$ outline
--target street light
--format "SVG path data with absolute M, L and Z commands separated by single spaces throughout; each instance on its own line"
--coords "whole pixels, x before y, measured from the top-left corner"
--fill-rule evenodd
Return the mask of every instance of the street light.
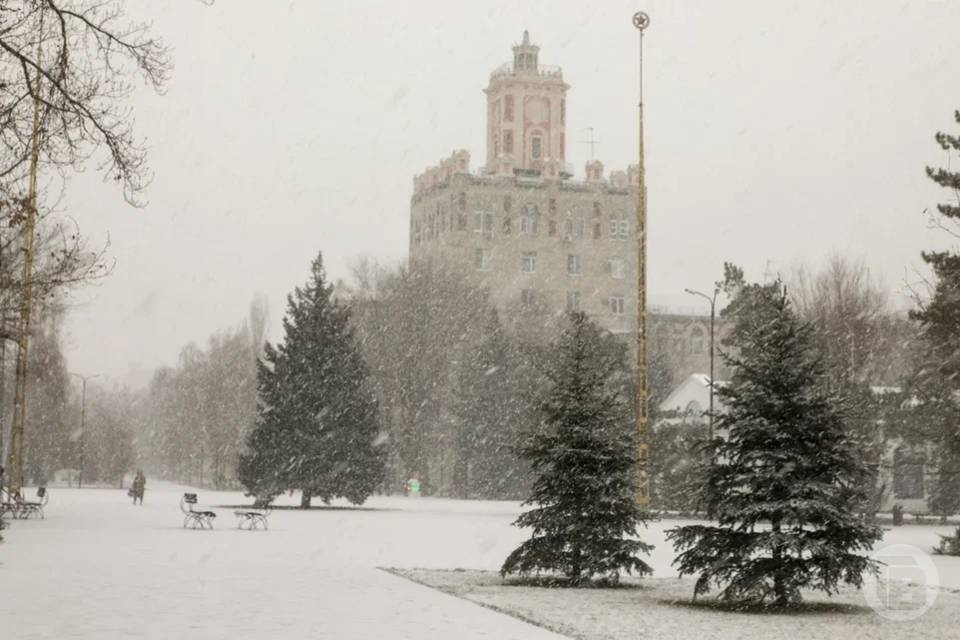
M 85 401 L 87 381 L 97 377 L 101 374 L 94 374 L 86 376 L 71 372 L 70 375 L 79 378 L 82 382 L 81 424 L 79 440 L 79 465 L 78 488 L 82 488 L 82 479 L 84 463 L 84 447 L 85 419 Z
M 698 291 L 689 289 L 683 289 L 686 293 L 704 298 L 709 302 L 710 307 L 709 366 L 709 441 L 712 441 L 714 436 L 714 338 L 715 316 L 716 300 L 720 290 L 718 286 L 714 291 L 712 297 Z

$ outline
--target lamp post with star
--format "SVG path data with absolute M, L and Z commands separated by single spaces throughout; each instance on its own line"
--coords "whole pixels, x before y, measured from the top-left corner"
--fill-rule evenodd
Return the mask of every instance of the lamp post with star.
M 637 236 L 638 245 L 637 284 L 637 397 L 636 426 L 638 442 L 637 501 L 644 509 L 650 505 L 650 482 L 648 469 L 649 453 L 648 420 L 648 388 L 646 324 L 646 214 L 647 196 L 645 184 L 643 98 L 642 84 L 643 80 L 643 41 L 644 31 L 650 26 L 650 18 L 646 13 L 639 11 L 633 15 L 632 22 L 639 34 L 639 101 L 638 105 L 639 129 Z

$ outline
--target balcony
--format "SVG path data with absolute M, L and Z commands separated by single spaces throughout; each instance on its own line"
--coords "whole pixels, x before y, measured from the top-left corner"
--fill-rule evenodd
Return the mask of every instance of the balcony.
M 556 65 L 537 65 L 537 69 L 532 69 L 524 68 L 516 69 L 513 62 L 507 62 L 495 69 L 491 74 L 491 80 L 500 77 L 523 75 L 534 75 L 542 77 L 562 79 L 562 69 Z

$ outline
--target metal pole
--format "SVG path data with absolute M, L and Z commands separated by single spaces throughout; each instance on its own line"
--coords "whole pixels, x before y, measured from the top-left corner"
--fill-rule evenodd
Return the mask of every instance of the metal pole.
M 84 465 L 84 461 L 85 415 L 85 402 L 87 381 L 97 377 L 101 374 L 94 374 L 86 376 L 71 372 L 70 375 L 79 378 L 82 382 L 81 417 L 80 435 L 78 440 L 79 444 L 79 461 L 78 488 L 82 488 L 82 484 Z
M 79 463 L 78 488 L 82 488 L 83 473 L 84 467 L 84 447 L 85 425 L 85 404 L 86 386 L 87 382 L 85 377 L 82 380 L 81 424 L 81 428 L 79 440 Z
M 710 338 L 710 365 L 709 409 L 710 413 L 709 420 L 709 427 L 708 438 L 711 443 L 714 436 L 714 421 L 715 417 L 714 410 L 714 388 L 715 390 L 714 365 L 715 354 L 714 345 L 715 323 L 715 311 L 716 291 L 711 301 Z
M 648 432 L 648 381 L 646 345 L 646 196 L 644 154 L 643 117 L 643 96 L 642 92 L 643 78 L 643 34 L 650 22 L 649 16 L 643 12 L 636 12 L 631 19 L 639 34 L 639 67 L 638 71 L 639 89 L 638 116 L 638 193 L 637 226 L 638 248 L 637 283 L 637 370 L 636 426 L 638 442 L 637 477 L 637 503 L 645 509 L 650 503 L 650 484 L 648 468 L 649 445 Z
M 715 289 L 712 297 L 698 291 L 689 289 L 684 289 L 686 293 L 702 297 L 707 300 L 710 305 L 710 325 L 709 348 L 710 348 L 709 361 L 709 440 L 712 441 L 714 434 L 714 372 L 715 350 L 714 346 L 715 326 L 715 312 L 716 300 L 719 293 L 719 289 Z

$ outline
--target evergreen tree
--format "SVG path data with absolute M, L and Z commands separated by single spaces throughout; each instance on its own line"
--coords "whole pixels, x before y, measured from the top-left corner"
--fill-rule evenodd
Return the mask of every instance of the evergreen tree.
M 546 571 L 561 574 L 572 585 L 582 584 L 595 576 L 616 581 L 621 572 L 647 574 L 652 570 L 638 555 L 649 552 L 653 547 L 635 538 L 638 526 L 646 522 L 636 502 L 636 452 L 634 431 L 629 419 L 629 400 L 621 380 L 629 375 L 624 345 L 589 321 L 583 313 L 569 316 L 569 322 L 555 346 L 555 357 L 545 372 L 551 386 L 542 406 L 542 425 L 521 445 L 520 454 L 531 464 L 535 477 L 532 494 L 524 504 L 536 506 L 516 519 L 515 526 L 533 528 L 532 537 L 511 553 L 501 567 L 501 575 Z
M 704 454 L 705 444 L 708 438 L 708 426 L 700 417 L 690 422 L 675 415 L 658 423 L 651 433 L 650 473 L 652 505 L 654 509 L 693 513 L 700 508 L 697 490 L 706 460 Z
M 911 317 L 920 323 L 921 347 L 916 366 L 907 386 L 909 397 L 916 400 L 913 419 L 908 422 L 913 426 L 904 433 L 911 444 L 928 447 L 936 453 L 928 460 L 933 482 L 930 498 L 931 508 L 944 517 L 960 510 L 960 329 L 960 255 L 952 251 L 923 252 L 922 258 L 932 269 L 935 279 L 932 296 L 911 313 Z M 955 235 L 955 227 L 960 225 L 960 205 L 954 201 L 937 205 L 938 217 L 934 219 L 935 224 Z M 960 172 L 947 169 L 926 167 L 927 176 L 938 185 L 949 190 L 953 199 L 960 187 Z M 960 137 L 938 132 L 935 141 L 947 152 L 960 152 Z M 960 111 L 955 111 L 955 119 L 960 124 Z
M 241 457 L 239 477 L 250 493 L 263 500 L 287 488 L 299 488 L 303 493 L 302 507 L 309 508 L 312 497 L 318 496 L 326 503 L 336 497 L 344 497 L 356 505 L 362 503 L 383 479 L 384 455 L 379 443 L 380 425 L 377 407 L 368 385 L 366 367 L 359 353 L 349 321 L 349 309 L 332 298 L 332 286 L 326 283 L 322 259 L 319 255 L 312 265 L 311 279 L 289 297 L 287 314 L 283 321 L 284 341 L 275 348 L 267 345 L 258 370 L 259 401 L 257 423 L 248 440 L 249 453 Z
M 812 348 L 812 327 L 798 320 L 779 281 L 768 285 L 742 285 L 728 309 L 736 319 L 723 356 L 733 372 L 730 384 L 717 389 L 725 408 L 715 423 L 720 434 L 710 445 L 713 463 L 706 468 L 701 491 L 708 516 L 717 524 L 676 527 L 667 533 L 679 553 L 675 561 L 682 574 L 699 574 L 694 595 L 706 593 L 712 585 L 722 586 L 721 599 L 785 605 L 800 602 L 803 587 L 834 593 L 840 581 L 860 587 L 864 571 L 875 570 L 875 564 L 862 553 L 881 537 L 880 529 L 865 523 L 862 514 L 867 499 L 862 478 L 869 471 L 857 455 L 857 444 L 845 431 L 835 397 L 828 394 L 822 382 L 824 367 Z
M 70 377 L 62 347 L 61 328 L 63 309 L 57 305 L 48 315 L 40 317 L 32 329 L 31 345 L 29 356 L 28 380 L 31 391 L 27 398 L 27 420 L 30 427 L 25 433 L 24 442 L 25 474 L 28 479 L 39 484 L 51 481 L 57 470 L 68 467 L 79 468 L 81 461 L 80 449 L 85 446 L 79 422 L 79 405 L 76 411 L 71 411 L 70 400 Z
M 517 443 L 517 427 L 522 414 L 511 354 L 511 346 L 495 309 L 491 307 L 478 344 L 464 353 L 458 373 L 458 394 L 453 409 L 459 424 L 456 447 L 455 492 L 462 497 L 501 498 L 515 495 L 517 486 L 522 482 L 523 468 L 513 453 Z

